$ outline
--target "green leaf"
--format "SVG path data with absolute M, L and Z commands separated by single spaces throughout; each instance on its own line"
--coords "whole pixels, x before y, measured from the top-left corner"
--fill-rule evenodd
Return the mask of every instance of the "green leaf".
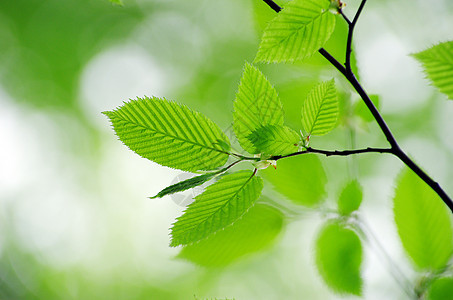
M 342 191 L 339 198 L 338 203 L 338 209 L 341 215 L 348 215 L 355 211 L 359 209 L 363 196 L 362 192 L 362 188 L 360 184 L 357 180 L 352 180 L 354 181 L 349 182 Z
M 249 139 L 257 150 L 261 153 L 272 155 L 283 155 L 293 153 L 298 151 L 299 142 L 302 140 L 299 134 L 290 128 L 285 126 L 279 126 L 269 125 L 259 128 L 250 134 Z
M 398 182 L 394 199 L 394 216 L 400 238 L 405 249 L 417 267 L 427 270 L 438 270 L 444 267 L 450 258 L 453 252 L 453 232 L 449 213 L 445 205 L 434 191 L 414 173 L 407 168 L 400 176 Z
M 217 125 L 200 113 L 191 110 L 185 106 L 177 103 L 159 99 L 146 97 L 142 99 L 133 100 L 112 111 L 104 112 L 110 119 L 119 138 L 123 143 L 138 154 L 161 165 L 186 171 L 213 170 L 225 164 L 229 155 L 224 151 L 225 146 L 218 141 L 229 145 L 229 140 Z
M 201 185 L 212 178 L 212 177 L 216 175 L 218 173 L 209 173 L 193 177 L 183 181 L 177 183 L 172 185 L 165 188 L 156 195 L 157 196 L 149 197 L 152 199 L 157 198 L 161 198 L 167 195 L 173 194 L 175 193 L 184 191 L 197 186 Z
M 109 0 L 110 2 L 115 4 L 120 5 L 122 6 L 123 4 L 122 0 Z
M 334 79 L 322 83 L 313 88 L 308 95 L 306 100 L 305 100 L 302 112 L 302 121 L 304 129 L 308 135 L 323 135 L 329 132 L 335 127 L 339 112 L 337 96 Z
M 453 300 L 453 277 L 446 277 L 435 280 L 432 284 L 428 291 L 428 295 L 427 299 L 432 300 Z
M 255 62 L 291 62 L 305 59 L 311 56 L 322 47 L 327 42 L 334 30 L 335 26 L 335 16 L 329 12 L 330 0 L 296 0 L 290 2 L 284 6 L 282 11 L 272 20 L 264 31 Z
M 234 224 L 199 242 L 191 245 L 185 246 L 180 253 L 178 257 L 188 260 L 200 265 L 208 267 L 223 267 L 247 255 L 261 250 L 269 246 L 275 239 L 282 230 L 283 222 L 283 216 L 281 212 L 267 205 L 260 204 L 256 204 L 240 219 L 237 220 Z
M 426 50 L 412 55 L 422 63 L 428 78 L 432 81 L 433 85 L 439 89 L 443 93 L 447 95 L 450 100 L 453 100 L 453 41 L 441 43 Z
M 230 174 L 224 176 L 215 183 L 206 188 L 205 192 L 195 198 L 194 202 L 190 204 L 183 215 L 177 219 L 172 228 L 172 237 L 171 246 L 186 245 L 201 240 L 218 231 L 232 224 L 244 214 L 253 205 L 260 195 L 263 185 L 261 178 L 253 175 L 254 173 L 250 171 L 243 171 Z
M 348 229 L 337 223 L 332 223 L 325 226 L 322 230 L 316 242 L 316 264 L 320 274 L 328 286 L 334 291 L 341 294 L 346 294 L 361 295 L 363 281 L 361 275 L 362 251 L 361 241 L 354 231 Z
M 234 131 L 242 148 L 252 154 L 261 153 L 253 145 L 248 138 L 252 132 L 264 126 L 270 125 L 283 126 L 284 119 L 283 116 L 283 108 L 276 91 L 262 73 L 250 64 L 246 63 L 234 105 L 234 111 L 233 115 L 234 119 Z
M 295 203 L 301 205 L 312 207 L 319 205 L 326 195 L 325 187 L 327 180 L 323 167 L 318 157 L 308 154 L 303 154 L 305 155 L 296 156 L 290 159 L 278 160 L 276 171 L 272 168 L 261 171 L 264 177 L 271 182 L 274 188 L 275 189 Z

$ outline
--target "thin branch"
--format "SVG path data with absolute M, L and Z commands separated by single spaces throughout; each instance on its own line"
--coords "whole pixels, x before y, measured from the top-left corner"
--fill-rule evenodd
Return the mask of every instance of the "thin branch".
M 396 156 L 421 178 L 427 184 L 434 190 L 453 213 L 453 201 L 436 181 L 435 181 L 416 164 L 405 153 L 400 147 L 388 126 L 370 98 L 355 76 L 351 69 L 347 69 L 326 51 L 323 49 L 318 50 L 337 70 L 343 74 L 360 96 L 371 113 L 381 129 L 390 145 L 392 149 L 391 153 Z
M 283 9 L 273 1 L 271 0 L 263 0 L 266 4 L 270 6 L 274 11 L 278 13 L 279 12 Z
M 398 147 L 397 149 L 394 149 L 394 154 L 403 162 L 423 180 L 427 184 L 434 190 L 453 213 L 453 201 L 442 188 L 439 183 L 435 181 L 426 173 L 411 159 Z
M 224 168 L 219 171 L 217 171 L 219 174 L 225 172 L 237 164 L 243 161 L 244 161 L 244 159 L 240 159 L 240 160 L 235 161 L 226 167 Z
M 345 76 L 346 78 L 351 84 L 360 96 L 378 124 L 392 148 L 399 148 L 398 144 L 388 126 L 374 104 L 368 95 L 355 76 L 352 72 L 348 72 Z
M 322 150 L 309 147 L 308 146 L 307 151 L 310 153 L 315 153 L 322 154 L 328 157 L 331 156 L 346 156 L 365 153 L 391 153 L 393 149 L 389 148 L 374 148 L 370 147 L 362 149 L 352 150 L 348 150 L 338 151 L 339 150 L 330 151 Z
M 344 13 L 342 9 L 339 9 L 339 12 L 343 18 L 348 24 L 349 25 L 353 24 L 352 23 L 349 19 Z
M 301 155 L 309 153 L 321 154 L 327 156 L 327 157 L 332 156 L 346 156 L 365 153 L 392 153 L 392 149 L 390 148 L 371 148 L 369 147 L 364 149 L 348 150 L 341 150 L 343 151 L 335 150 L 334 151 L 326 150 L 316 149 L 309 147 L 306 150 L 293 153 L 286 155 L 280 155 L 269 158 L 269 160 L 279 160 L 285 158 Z
M 345 67 L 328 52 L 323 48 L 321 48 L 317 51 L 326 58 L 332 65 L 336 67 L 338 71 L 340 71 L 345 77 L 349 74 L 348 73 Z
M 250 157 L 244 156 L 240 154 L 236 153 L 226 153 L 228 154 L 236 157 L 241 159 L 242 160 L 247 160 L 258 161 L 262 159 L 258 157 Z
M 353 33 L 356 25 L 361 13 L 362 12 L 367 0 L 362 0 L 362 1 L 356 13 L 352 22 L 351 22 L 346 18 L 347 23 L 348 21 L 349 27 L 348 36 L 346 50 L 346 60 L 345 65 L 347 70 L 352 73 L 351 68 L 351 61 L 352 45 Z M 346 17 L 343 15 L 342 13 L 343 17 Z
M 362 12 L 367 0 L 362 0 L 360 5 L 353 20 L 349 25 L 346 55 L 346 75 L 343 67 L 339 68 L 336 64 L 333 64 L 348 80 L 361 97 L 380 127 L 386 137 L 392 148 L 392 153 L 396 156 L 412 170 L 436 192 L 450 209 L 453 213 L 453 202 L 451 199 L 436 181 L 435 181 L 426 173 L 412 160 L 406 154 L 399 146 L 397 142 L 383 118 L 353 73 L 350 65 L 352 49 L 352 42 L 354 30 L 361 13 Z M 331 58 L 325 56 L 331 62 Z
M 390 149 L 376 148 L 366 148 L 380 151 L 371 151 L 364 149 L 358 150 L 336 151 L 326 151 L 307 148 L 307 151 L 303 151 L 284 156 L 276 156 L 270 158 L 277 160 L 287 157 L 309 153 L 316 153 L 323 154 L 327 156 L 343 156 L 355 154 L 373 152 L 386 153 L 390 153 L 396 156 L 413 171 L 427 184 L 434 190 L 453 213 L 453 201 L 436 181 L 435 181 L 426 173 L 412 160 L 405 153 L 400 147 L 385 121 L 366 92 L 357 79 L 352 70 L 350 65 L 352 49 L 352 41 L 354 29 L 367 0 L 362 0 L 352 22 L 348 22 L 349 19 L 345 18 L 349 25 L 346 53 L 346 62 L 344 66 L 328 52 L 322 48 L 318 50 L 320 54 L 324 56 L 350 83 L 363 100 L 365 104 L 372 114 L 385 136 L 391 147 Z M 271 0 L 262 0 L 278 13 L 282 9 Z M 344 18 L 346 16 L 342 14 Z

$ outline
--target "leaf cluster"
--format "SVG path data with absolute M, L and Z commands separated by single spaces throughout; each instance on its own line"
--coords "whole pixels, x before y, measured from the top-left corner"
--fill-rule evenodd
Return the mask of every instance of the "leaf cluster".
M 178 256 L 205 266 L 224 266 L 240 257 L 269 245 L 277 236 L 284 224 L 284 216 L 279 210 L 268 205 L 260 198 L 264 184 L 259 173 L 274 186 L 278 186 L 282 194 L 296 205 L 317 207 L 325 197 L 326 176 L 318 157 L 298 155 L 308 153 L 311 137 L 325 135 L 335 128 L 339 115 L 339 107 L 334 79 L 319 83 L 311 89 L 301 107 L 300 128 L 294 129 L 285 124 L 283 106 L 277 91 L 256 65 L 246 62 L 233 106 L 233 129 L 241 149 L 233 149 L 228 138 L 216 124 L 204 115 L 178 103 L 155 97 L 138 98 L 104 114 L 108 116 L 119 139 L 130 149 L 139 155 L 164 166 L 198 174 L 194 177 L 167 187 L 151 198 L 160 198 L 199 186 L 207 182 L 211 183 L 185 210 L 171 228 L 171 246 L 185 246 Z M 442 204 L 434 199 L 438 196 L 411 173 L 406 172 L 400 177 L 394 200 L 395 220 L 402 243 L 417 268 L 437 274 L 446 268 L 453 252 L 453 235 L 450 218 Z M 324 224 L 316 240 L 316 265 L 321 276 L 329 287 L 341 294 L 362 295 L 363 281 L 361 274 L 363 249 L 355 216 L 362 202 L 363 188 L 356 179 L 346 184 L 339 194 L 336 217 Z M 286 4 L 276 17 L 265 28 L 254 63 L 276 63 L 301 61 L 310 57 L 326 44 L 335 29 L 336 13 L 342 8 L 336 5 L 332 14 L 332 4 L 341 2 L 326 0 L 295 0 Z M 453 43 L 446 42 L 414 55 L 424 66 L 429 79 L 452 100 L 453 98 Z M 452 278 L 441 278 L 432 285 L 428 295 L 443 295 L 452 289 L 445 288 Z M 354 112 L 365 121 L 372 121 L 372 115 L 357 106 Z M 233 171 L 235 165 L 249 161 L 253 167 L 249 170 Z M 277 165 L 277 160 L 294 156 L 291 160 L 279 161 L 277 171 L 265 168 Z M 375 96 L 375 105 L 380 100 Z

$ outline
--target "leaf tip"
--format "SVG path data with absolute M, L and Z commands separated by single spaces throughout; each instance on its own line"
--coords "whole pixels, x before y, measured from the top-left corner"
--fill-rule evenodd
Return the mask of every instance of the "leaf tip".
M 112 111 L 104 111 L 100 113 L 108 117 L 109 118 L 111 118 L 114 112 Z

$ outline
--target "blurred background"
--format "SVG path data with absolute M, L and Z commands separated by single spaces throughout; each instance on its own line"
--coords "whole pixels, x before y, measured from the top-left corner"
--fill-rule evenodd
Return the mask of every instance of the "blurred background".
M 345 183 L 352 178 L 358 178 L 364 187 L 364 200 L 361 215 L 392 260 L 411 282 L 417 278 L 397 238 L 392 213 L 392 198 L 395 178 L 403 166 L 393 157 L 373 154 L 346 158 L 312 157 L 310 163 L 323 165 L 325 171 L 318 171 L 314 183 L 301 186 L 302 192 L 324 198 L 321 208 L 304 208 L 283 196 L 285 187 L 269 175 L 265 190 L 267 201 L 283 213 L 282 221 L 276 225 L 272 241 L 223 266 L 204 267 L 176 257 L 181 249 L 169 247 L 169 228 L 196 191 L 180 196 L 151 200 L 147 198 L 187 175 L 141 158 L 119 142 L 102 111 L 113 109 L 129 99 L 152 95 L 177 101 L 205 114 L 231 135 L 232 105 L 245 61 L 253 62 L 262 30 L 275 13 L 259 0 L 124 0 L 123 7 L 104 0 L 2 0 L 0 4 L 0 299 L 340 299 L 325 287 L 314 266 L 314 240 Z M 355 44 L 358 74 L 369 93 L 379 95 L 379 107 L 404 149 L 452 195 L 453 189 L 453 104 L 429 85 L 416 61 L 408 55 L 443 41 L 452 40 L 453 2 L 448 0 L 426 1 L 418 0 L 384 1 L 369 1 L 357 28 Z M 339 91 L 342 115 L 337 128 L 329 135 L 311 140 L 312 146 L 324 149 L 348 149 L 353 147 L 386 146 L 385 138 L 337 72 L 318 54 L 303 64 L 258 66 L 275 86 L 284 105 L 287 124 L 300 130 L 300 109 L 307 93 L 318 81 L 335 78 Z M 395 270 L 373 243 L 364 243 L 364 299 L 407 299 L 402 286 L 392 276 Z M 325 48 L 341 60 L 344 56 L 346 25 L 339 17 L 334 35 Z M 345 13 L 352 17 L 360 1 L 348 0 Z

